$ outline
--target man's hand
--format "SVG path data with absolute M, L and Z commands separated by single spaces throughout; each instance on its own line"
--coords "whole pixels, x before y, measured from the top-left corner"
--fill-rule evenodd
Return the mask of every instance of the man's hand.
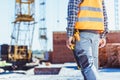
M 101 48 L 105 46 L 106 44 L 106 40 L 107 39 L 103 38 L 101 40 L 100 38 L 99 44 L 99 48 Z
M 73 38 L 72 36 L 68 38 L 66 42 L 66 46 L 70 49 L 72 49 L 73 44 L 74 40 L 74 36 Z

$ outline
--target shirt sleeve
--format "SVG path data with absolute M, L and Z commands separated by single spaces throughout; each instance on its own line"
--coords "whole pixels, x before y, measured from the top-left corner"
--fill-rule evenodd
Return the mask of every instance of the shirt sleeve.
M 102 5 L 103 5 L 103 9 L 104 21 L 104 31 L 100 36 L 100 38 L 104 38 L 108 32 L 108 19 L 106 9 L 105 5 L 104 0 L 103 0 Z
M 81 0 L 69 0 L 68 4 L 68 8 L 67 19 L 67 26 L 66 31 L 67 29 L 67 35 L 68 37 L 73 36 L 74 31 L 74 27 L 75 23 L 77 20 L 77 16 L 79 9 L 79 4 L 83 1 Z

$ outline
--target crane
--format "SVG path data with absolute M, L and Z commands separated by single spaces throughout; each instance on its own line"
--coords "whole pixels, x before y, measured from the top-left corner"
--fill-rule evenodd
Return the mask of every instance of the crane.
M 34 32 L 35 24 L 36 23 L 35 20 L 35 0 L 15 0 L 15 21 L 13 23 L 14 25 L 13 30 L 11 36 L 11 40 L 8 51 L 8 61 L 13 62 L 15 62 L 16 65 L 23 65 L 28 62 L 31 62 L 32 58 L 32 45 Z

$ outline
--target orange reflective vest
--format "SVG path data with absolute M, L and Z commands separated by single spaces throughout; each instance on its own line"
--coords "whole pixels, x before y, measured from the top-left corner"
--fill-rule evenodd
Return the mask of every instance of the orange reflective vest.
M 102 5 L 102 0 L 83 0 L 83 2 L 79 5 L 79 9 L 80 9 L 78 13 L 78 20 L 75 24 L 75 29 L 86 30 L 96 30 L 103 31 L 104 29 L 104 19 Z

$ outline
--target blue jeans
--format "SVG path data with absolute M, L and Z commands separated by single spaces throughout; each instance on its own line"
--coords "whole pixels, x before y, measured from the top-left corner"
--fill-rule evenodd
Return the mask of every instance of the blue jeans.
M 76 55 L 75 59 L 76 57 L 77 62 L 81 69 L 81 71 L 84 77 L 84 80 L 98 80 L 98 75 L 96 67 L 93 65 L 95 65 L 94 62 L 95 62 L 97 66 L 98 64 L 98 49 L 99 41 L 100 37 L 99 39 L 99 34 L 97 34 L 89 32 L 80 32 L 80 41 L 76 41 L 76 42 L 74 53 L 75 57 Z

